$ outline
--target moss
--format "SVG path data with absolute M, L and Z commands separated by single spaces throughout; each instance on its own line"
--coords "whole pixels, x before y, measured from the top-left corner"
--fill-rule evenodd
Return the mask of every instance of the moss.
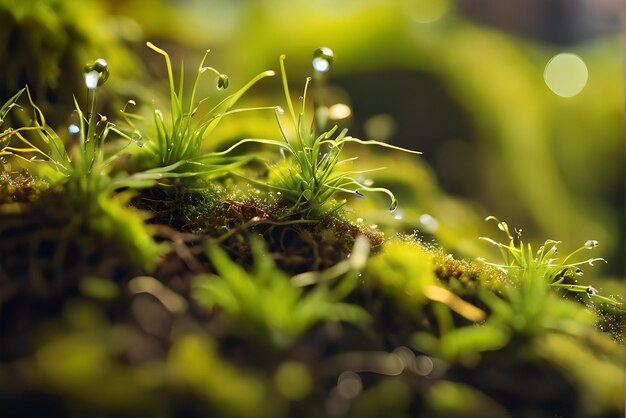
M 12 172 L 2 171 L 0 174 L 0 204 L 11 203 L 13 202 L 22 203 L 32 202 L 38 199 L 42 192 L 43 192 L 49 187 L 46 183 L 24 171 L 18 172 Z
M 340 211 L 319 220 L 308 220 L 286 215 L 288 209 L 276 194 L 260 191 L 253 188 L 241 189 L 232 184 L 226 185 L 214 184 L 192 191 L 175 188 L 155 188 L 144 190 L 135 202 L 139 208 L 153 210 L 155 214 L 151 221 L 171 226 L 181 232 L 195 234 L 203 241 L 209 240 L 219 243 L 236 261 L 248 266 L 252 265 L 248 238 L 253 235 L 262 235 L 267 244 L 269 253 L 280 269 L 290 274 L 326 269 L 344 259 L 351 253 L 354 240 L 359 235 L 366 235 L 374 252 L 380 249 L 384 241 L 384 233 L 351 221 Z

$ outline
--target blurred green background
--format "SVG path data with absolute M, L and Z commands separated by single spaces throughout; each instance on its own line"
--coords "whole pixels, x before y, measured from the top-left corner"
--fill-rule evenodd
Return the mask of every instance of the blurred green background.
M 228 75 L 234 89 L 265 69 L 278 69 L 278 55 L 285 53 L 291 86 L 298 91 L 311 71 L 311 51 L 323 45 L 332 48 L 337 59 L 326 80 L 324 101 L 334 112 L 338 123 L 360 138 L 383 140 L 424 152 L 418 157 L 376 151 L 360 157 L 390 168 L 371 177 L 400 196 L 400 211 L 388 215 L 374 197 L 352 203 L 353 217 L 393 232 L 417 230 L 462 257 L 474 257 L 486 251 L 476 238 L 492 230 L 482 219 L 490 214 L 524 229 L 525 238 L 534 242 L 550 238 L 564 241 L 564 250 L 578 248 L 587 238 L 600 240 L 599 254 L 609 261 L 600 275 L 618 277 L 624 276 L 624 98 L 623 33 L 619 26 L 619 1 L 360 0 L 230 1 L 225 0 L 125 1 L 0 0 L 0 99 L 5 100 L 27 82 L 53 122 L 64 123 L 73 106 L 71 96 L 83 94 L 79 72 L 86 61 L 100 56 L 108 60 L 112 75 L 108 91 L 108 112 L 113 113 L 129 98 L 149 106 L 167 94 L 165 69 L 161 58 L 144 46 L 147 39 L 168 50 L 176 67 L 184 59 L 188 70 L 193 70 L 205 49 L 211 48 L 208 63 Z M 276 135 L 274 120 L 258 113 L 230 120 L 220 126 L 218 135 L 227 141 L 247 136 Z M 250 91 L 244 104 L 282 105 L 279 79 L 264 81 Z M 213 85 L 207 81 L 202 88 L 214 95 Z

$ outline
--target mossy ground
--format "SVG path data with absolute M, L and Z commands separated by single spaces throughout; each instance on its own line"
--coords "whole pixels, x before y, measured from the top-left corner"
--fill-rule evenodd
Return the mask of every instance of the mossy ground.
M 58 189 L 44 190 L 25 174 L 1 176 L 0 337 L 3 342 L 0 352 L 0 405 L 20 416 L 83 416 L 96 412 L 101 416 L 165 416 L 404 417 L 408 416 L 455 417 L 486 416 L 497 417 L 616 416 L 619 405 L 611 396 L 590 407 L 585 376 L 575 358 L 585 358 L 612 376 L 619 368 L 621 346 L 614 338 L 623 338 L 623 312 L 604 311 L 600 324 L 612 335 L 582 327 L 580 340 L 552 332 L 513 336 L 504 347 L 473 351 L 457 360 L 416 352 L 413 342 L 419 332 L 443 338 L 443 327 L 474 327 L 471 320 L 428 297 L 429 286 L 443 287 L 461 302 L 488 313 L 490 308 L 480 297 L 481 288 L 502 296 L 508 280 L 502 272 L 478 262 L 456 259 L 438 247 L 421 243 L 417 236 L 386 237 L 380 232 L 351 221 L 341 214 L 311 222 L 289 215 L 276 195 L 226 185 L 184 192 L 174 187 L 146 189 L 131 204 L 153 214 L 149 220 L 156 238 L 171 248 L 150 271 L 137 264 L 120 245 L 88 228 Z M 224 311 L 203 309 L 191 296 L 193 277 L 216 270 L 204 249 L 208 243 L 218 243 L 236 264 L 251 268 L 250 236 L 262 236 L 275 267 L 289 276 L 308 271 L 323 271 L 350 256 L 357 235 L 366 235 L 372 254 L 356 288 L 345 300 L 366 309 L 372 322 L 362 325 L 340 322 L 319 322 L 286 347 L 268 347 L 242 336 Z M 556 344 L 581 356 L 560 356 Z M 353 379 L 354 393 L 337 378 Z M 295 383 L 304 385 L 299 392 L 288 388 Z M 607 380 L 611 391 L 617 383 Z

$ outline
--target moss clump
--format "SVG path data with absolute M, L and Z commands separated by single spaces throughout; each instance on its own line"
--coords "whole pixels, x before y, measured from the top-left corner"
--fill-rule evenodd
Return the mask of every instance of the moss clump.
M 225 186 L 213 184 L 194 191 L 184 190 L 174 187 L 145 189 L 134 202 L 139 208 L 157 211 L 151 221 L 174 227 L 179 232 L 196 234 L 202 242 L 208 240 L 219 243 L 235 260 L 247 266 L 251 265 L 251 252 L 248 244 L 250 235 L 262 235 L 267 244 L 268 252 L 279 268 L 290 274 L 326 269 L 344 259 L 351 253 L 355 238 L 360 235 L 366 236 L 373 251 L 377 251 L 384 243 L 384 233 L 351 221 L 340 211 L 318 220 L 306 220 L 287 214 L 290 210 L 279 200 L 277 195 L 251 188 L 243 190 L 233 185 Z M 200 261 L 206 261 L 200 253 Z
M 0 174 L 0 204 L 11 203 L 23 203 L 32 202 L 38 199 L 42 192 L 48 188 L 48 184 L 35 177 L 33 177 L 28 173 L 24 171 L 18 172 L 12 172 L 2 171 Z

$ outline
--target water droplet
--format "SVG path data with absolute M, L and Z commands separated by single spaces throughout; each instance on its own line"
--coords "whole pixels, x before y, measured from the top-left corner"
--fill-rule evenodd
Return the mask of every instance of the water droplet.
M 377 224 L 372 224 L 370 227 L 370 228 L 375 230 L 376 228 L 377 230 L 378 226 Z
M 390 204 L 389 211 L 391 212 L 395 212 L 397 210 L 398 204 L 398 200 L 394 198 L 392 200 L 391 206 Z
M 94 89 L 97 87 L 98 83 L 98 79 L 99 75 L 98 75 L 97 71 L 92 71 L 84 73 L 85 83 L 88 89 Z
M 131 139 L 134 143 L 140 147 L 142 147 L 144 143 L 143 142 L 141 133 L 138 131 L 134 131 L 131 135 Z
M 299 96 L 298 99 L 299 101 L 303 101 L 304 99 L 304 97 L 303 96 Z
M 365 197 L 361 192 L 357 190 L 357 191 L 354 192 L 354 195 L 358 198 L 363 199 Z
M 106 135 L 107 129 L 109 126 L 108 118 L 106 116 L 100 115 L 100 119 L 96 124 L 96 138 L 98 141 L 102 141 L 105 139 Z
M 321 47 L 314 51 L 313 56 L 312 64 L 315 71 L 322 73 L 329 71 L 334 60 L 334 56 L 333 51 L 329 48 L 325 47 Z
M 93 89 L 104 84 L 110 75 L 107 62 L 104 59 L 100 58 L 92 62 L 86 64 L 83 68 L 83 74 L 85 81 L 85 83 L 88 89 Z
M 225 74 L 220 74 L 218 78 L 217 86 L 218 90 L 220 90 L 227 89 L 229 85 L 229 79 L 227 75 Z
M 581 276 L 585 273 L 584 272 L 582 269 L 578 268 L 576 268 L 575 273 L 576 275 Z
M 598 241 L 594 240 L 589 240 L 585 242 L 584 247 L 587 249 L 591 249 L 596 247 L 599 245 Z
M 363 222 L 363 218 L 357 218 L 356 222 L 358 223 L 362 223 Z
M 276 112 L 281 115 L 285 114 L 285 112 L 283 108 L 279 106 L 277 107 L 276 108 Z
M 586 289 L 586 291 L 587 295 L 592 296 L 596 296 L 598 292 L 597 291 L 596 289 L 591 286 L 588 286 Z
M 80 133 L 80 127 L 72 123 L 68 126 L 68 130 L 70 134 L 75 135 L 79 133 Z

